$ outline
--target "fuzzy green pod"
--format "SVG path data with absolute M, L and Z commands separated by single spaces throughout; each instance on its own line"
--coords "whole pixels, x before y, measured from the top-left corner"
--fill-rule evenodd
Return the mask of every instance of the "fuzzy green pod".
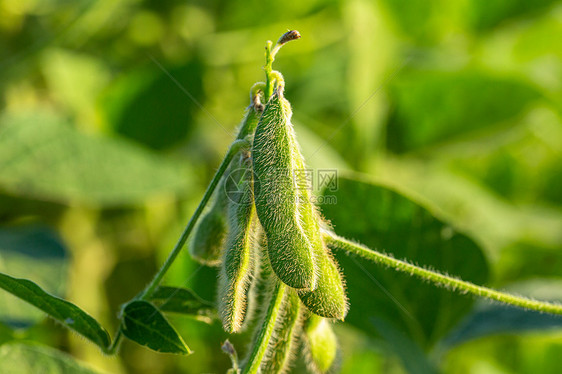
M 224 177 L 219 183 L 214 194 L 215 196 L 212 206 L 201 218 L 196 228 L 189 247 L 190 254 L 197 261 L 205 265 L 212 266 L 216 266 L 220 264 L 222 259 L 222 253 L 227 234 L 226 209 L 226 202 L 227 198 L 224 192 Z
M 191 256 L 199 262 L 206 265 L 213 266 L 220 265 L 227 235 L 228 228 L 226 214 L 228 198 L 225 193 L 225 186 L 226 178 L 222 177 L 214 193 L 214 202 L 208 211 L 201 217 L 193 235 L 189 248 Z M 247 109 L 243 119 L 239 127 L 237 139 L 242 139 L 254 132 L 264 106 L 259 101 L 259 97 L 255 96 L 253 102 Z M 230 167 L 224 175 L 229 175 L 231 169 Z
M 282 92 L 279 88 L 269 100 L 259 121 L 255 132 L 252 153 L 254 172 L 258 182 L 254 184 L 257 215 L 266 233 L 269 259 L 273 270 L 281 281 L 293 288 L 306 289 L 315 289 L 317 280 L 317 269 L 314 259 L 313 247 L 308 236 L 311 231 L 303 221 L 301 204 L 310 205 L 310 201 L 299 198 L 299 184 L 294 174 L 299 165 L 305 165 L 297 143 L 293 127 L 290 121 L 292 113 L 289 102 L 283 98 Z
M 338 351 L 338 347 L 337 338 L 328 320 L 324 318 L 312 314 L 306 321 L 304 329 L 304 344 L 307 366 L 312 373 L 321 374 L 327 373 L 333 367 L 337 357 Z
M 218 309 L 223 322 L 224 329 L 229 333 L 233 333 L 242 331 L 244 323 L 248 318 L 250 291 L 250 286 L 258 267 L 259 254 L 252 252 L 258 240 L 257 236 L 259 223 L 255 212 L 253 196 L 251 163 L 248 152 L 243 152 L 236 156 L 231 165 L 231 172 L 226 178 L 225 189 L 229 199 L 227 211 L 229 229 L 219 278 L 218 295 Z
M 263 229 L 259 223 L 259 220 L 256 219 L 256 225 L 254 237 L 255 239 L 252 243 L 252 256 L 254 256 L 256 263 L 256 269 L 253 275 L 253 279 L 251 283 L 248 296 L 249 302 L 249 316 L 246 318 L 253 318 L 259 313 L 263 312 L 262 308 L 266 307 L 269 300 L 269 295 L 277 278 L 274 274 L 269 263 L 267 252 L 267 240 Z
M 317 265 L 319 274 L 316 290 L 299 290 L 298 294 L 302 301 L 307 307 L 311 311 L 323 317 L 332 318 L 343 320 L 347 312 L 348 306 L 344 283 L 340 272 L 335 261 L 332 257 L 321 236 L 320 231 L 320 224 L 325 225 L 320 216 L 320 214 L 312 203 L 310 189 L 306 188 L 299 188 L 298 192 L 300 201 L 306 201 L 310 204 L 300 204 L 299 209 L 301 218 L 308 230 L 308 236 L 312 246 L 313 252 L 314 260 Z M 304 161 L 297 165 L 301 170 L 305 170 Z
M 324 247 L 323 252 L 317 256 L 321 273 L 320 273 L 318 285 L 314 291 L 306 290 L 298 290 L 298 295 L 305 306 L 313 313 L 319 316 L 327 318 L 344 319 L 348 309 L 348 302 L 341 274 L 335 261 L 328 252 L 327 248 Z
M 288 289 L 283 301 L 279 316 L 275 322 L 275 327 L 274 332 L 269 342 L 267 350 L 260 366 L 260 372 L 265 373 L 286 373 L 290 369 L 290 365 L 295 357 L 295 351 L 299 343 L 299 338 L 302 333 L 302 321 L 301 304 L 294 290 Z
M 332 257 L 321 236 L 320 231 L 320 224 L 326 225 L 322 220 L 319 213 L 314 205 L 310 204 L 299 204 L 300 217 L 308 228 L 308 236 L 312 245 L 314 260 L 318 267 L 319 274 L 317 286 L 316 290 L 299 290 L 299 296 L 308 309 L 319 316 L 343 320 L 348 310 L 348 303 L 344 283 L 336 262 Z M 310 192 L 308 188 L 299 188 L 298 192 L 300 201 L 311 201 Z M 301 170 L 305 170 L 304 160 L 299 160 L 300 164 L 296 164 Z

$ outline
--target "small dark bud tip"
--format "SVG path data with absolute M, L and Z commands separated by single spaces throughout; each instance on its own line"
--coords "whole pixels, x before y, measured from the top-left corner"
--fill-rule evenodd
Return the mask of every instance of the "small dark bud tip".
M 301 37 L 300 33 L 296 30 L 290 30 L 281 36 L 277 42 L 277 44 L 279 44 L 281 45 L 286 43 L 290 41 L 300 39 Z
M 234 346 L 232 344 L 229 340 L 226 340 L 221 347 L 222 351 L 227 354 L 232 355 L 236 354 Z
M 261 112 L 264 110 L 264 106 L 261 102 L 259 95 L 254 95 L 252 98 L 252 100 L 254 108 L 257 112 Z

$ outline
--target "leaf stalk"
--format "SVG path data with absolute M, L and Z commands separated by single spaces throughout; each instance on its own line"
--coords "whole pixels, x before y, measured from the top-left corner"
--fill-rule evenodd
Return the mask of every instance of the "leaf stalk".
M 377 251 L 337 235 L 335 233 L 324 230 L 323 236 L 328 246 L 335 250 L 345 251 L 349 254 L 354 254 L 379 264 L 387 266 L 397 271 L 409 274 L 430 282 L 438 286 L 444 287 L 465 294 L 470 294 L 492 300 L 526 309 L 553 314 L 562 315 L 562 305 L 556 303 L 534 300 L 481 286 L 432 270 L 427 269 L 410 263 L 404 260 L 400 260 L 395 258 L 390 255 Z

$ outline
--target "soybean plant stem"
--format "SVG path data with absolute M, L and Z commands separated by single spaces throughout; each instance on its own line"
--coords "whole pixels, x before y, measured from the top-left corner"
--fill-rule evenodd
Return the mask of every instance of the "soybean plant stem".
M 286 287 L 281 281 L 277 280 L 277 283 L 271 296 L 271 300 L 269 305 L 260 330 L 249 357 L 248 362 L 244 365 L 243 374 L 257 374 L 260 366 L 263 359 L 274 330 L 276 321 L 281 307 L 286 290 Z
M 264 94 L 265 98 L 265 103 L 267 103 L 272 94 L 274 89 L 273 82 L 277 79 L 278 84 L 280 76 L 282 82 L 282 77 L 280 73 L 272 70 L 272 65 L 274 60 L 277 53 L 284 45 L 290 41 L 300 39 L 301 37 L 300 33 L 295 30 L 290 30 L 282 35 L 274 46 L 272 42 L 268 41 L 266 45 L 266 63 L 264 68 L 266 77 L 265 90 Z
M 272 72 L 272 65 L 274 60 L 274 56 L 272 53 L 272 42 L 268 41 L 266 45 L 266 63 L 264 68 L 266 77 L 264 97 L 265 99 L 265 103 L 267 103 L 273 92 L 273 87 L 271 74 Z
M 106 353 L 110 355 L 112 355 L 116 353 L 117 349 L 122 338 L 122 334 L 123 334 L 121 326 L 120 326 L 110 346 L 107 350 Z
M 354 242 L 339 236 L 334 233 L 325 231 L 324 238 L 328 246 L 333 249 L 346 251 L 385 266 L 391 267 L 395 270 L 416 276 L 440 286 L 455 290 L 461 293 L 467 293 L 523 308 L 548 313 L 562 315 L 562 305 L 549 302 L 542 302 L 476 285 L 472 283 L 414 265 L 403 260 L 396 259 L 389 255 L 371 249 L 363 245 Z
M 189 221 L 175 246 L 169 255 L 167 259 L 153 279 L 145 289 L 139 296 L 139 300 L 147 300 L 155 290 L 185 244 L 198 219 L 199 218 L 222 176 L 228 167 L 235 154 L 241 149 L 250 147 L 250 141 L 243 139 L 234 141 L 231 146 L 214 176 L 197 208 Z
M 250 147 L 250 142 L 246 139 L 238 139 L 233 142 L 209 185 L 206 190 L 202 199 L 189 221 L 175 246 L 164 263 L 150 283 L 146 287 L 135 299 L 138 300 L 148 300 L 158 286 L 168 270 L 181 251 L 196 223 L 213 193 L 221 178 L 227 169 L 234 155 L 241 149 Z M 108 349 L 109 354 L 115 353 L 122 337 L 122 327 L 120 326 L 111 345 Z

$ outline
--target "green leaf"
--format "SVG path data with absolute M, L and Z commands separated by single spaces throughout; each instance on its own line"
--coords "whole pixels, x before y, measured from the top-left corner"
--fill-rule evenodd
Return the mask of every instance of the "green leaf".
M 33 305 L 61 323 L 70 329 L 80 334 L 96 344 L 104 350 L 108 348 L 110 341 L 107 331 L 92 317 L 73 304 L 57 297 L 51 296 L 34 283 L 25 279 L 19 279 L 13 278 L 5 274 L 0 273 L 0 287 L 23 300 Z
M 436 15 L 439 10 L 442 13 L 448 10 L 435 5 L 434 3 L 421 0 L 383 0 L 381 3 L 388 9 L 390 17 L 404 33 L 417 41 L 417 42 L 426 44 L 434 39 L 437 31 L 440 31 L 435 27 L 436 21 Z
M 490 127 L 514 118 L 525 110 L 527 105 L 540 97 L 539 92 L 531 86 L 519 80 L 493 76 L 476 70 L 451 71 L 440 71 L 411 70 L 402 74 L 394 80 L 390 88 L 390 95 L 395 104 L 388 123 L 387 145 L 392 151 L 400 153 L 434 145 L 441 142 L 460 139 L 479 130 L 489 131 Z
M 193 315 L 204 321 L 210 321 L 211 319 L 216 317 L 216 312 L 213 304 L 202 299 L 190 289 L 165 286 L 159 286 L 151 296 L 150 300 L 161 312 L 175 313 Z
M 126 305 L 123 314 L 123 334 L 129 339 L 158 352 L 167 353 L 186 354 L 190 354 L 191 351 L 176 331 L 159 311 L 155 306 L 145 301 L 134 301 Z
M 103 61 L 90 54 L 55 47 L 46 49 L 41 55 L 41 66 L 46 84 L 51 94 L 56 100 L 59 105 L 74 114 L 84 122 L 94 124 L 99 122 L 95 117 L 96 113 L 94 111 L 97 99 L 106 86 L 110 78 L 108 66 Z M 75 82 L 80 82 L 79 86 Z
M 102 372 L 89 368 L 85 364 L 78 361 L 71 356 L 58 350 L 49 347 L 31 344 L 26 344 L 17 343 L 13 344 L 7 344 L 0 347 L 0 372 L 4 374 L 35 374 L 39 373 L 44 374 L 98 374 Z
M 338 202 L 322 205 L 323 213 L 331 222 L 339 235 L 354 239 L 370 247 L 391 253 L 399 259 L 403 258 L 418 264 L 436 269 L 478 284 L 486 284 L 488 269 L 487 263 L 478 245 L 468 237 L 459 233 L 437 218 L 421 205 L 394 191 L 380 185 L 340 178 L 337 191 L 324 191 L 324 201 Z M 368 322 L 374 318 L 388 321 L 424 350 L 428 350 L 469 312 L 474 300 L 470 297 L 459 295 L 447 290 L 439 288 L 393 270 L 384 268 L 361 258 L 351 257 L 339 251 L 336 255 L 345 275 L 350 302 L 350 312 L 345 320 L 373 337 L 380 337 L 380 331 Z
M 195 127 L 195 119 L 200 109 L 189 96 L 201 101 L 202 89 L 201 76 L 201 64 L 195 61 L 184 63 L 177 67 L 166 67 L 167 71 L 163 71 L 153 61 L 148 61 L 149 65 L 124 76 L 109 87 L 101 98 L 102 108 L 111 124 L 119 134 L 129 138 L 154 149 L 165 149 L 187 140 Z
M 519 119 L 511 122 L 509 129 L 483 134 L 470 140 L 465 140 L 437 150 L 430 155 L 437 161 L 442 160 L 465 174 L 469 174 L 469 179 L 477 179 L 497 193 L 501 197 L 517 204 L 532 204 L 543 203 L 562 205 L 562 158 L 559 150 L 562 143 L 562 120 L 554 108 L 543 105 L 534 106 Z M 547 138 L 542 134 L 548 134 Z
M 127 204 L 137 204 L 156 194 L 185 192 L 186 186 L 185 168 L 137 146 L 119 139 L 88 136 L 75 130 L 61 119 L 50 115 L 37 113 L 15 116 L 3 116 L 0 121 L 0 189 L 12 194 L 34 199 L 46 200 L 65 203 L 74 202 L 111 206 Z
M 1 345 L 5 343 L 14 339 L 14 332 L 10 327 L 6 326 L 2 323 L 0 323 L 0 345 Z
M 518 333 L 526 331 L 551 330 L 560 330 L 562 327 L 562 319 L 560 316 L 542 313 L 504 305 L 489 305 L 472 313 L 462 324 L 443 340 L 442 344 L 448 348 L 478 338 L 495 334 Z
M 38 284 L 42 285 L 46 292 L 56 295 L 63 295 L 66 289 L 67 271 L 69 256 L 65 245 L 54 231 L 46 226 L 32 225 L 19 226 L 0 228 L 0 272 L 8 272 L 14 277 L 24 277 Z M 6 293 L 0 293 L 0 316 L 0 320 L 12 326 L 19 327 L 26 327 L 44 318 L 44 314 L 32 306 Z
M 482 304 L 471 313 L 449 334 L 439 344 L 441 349 L 449 349 L 456 345 L 478 338 L 495 334 L 518 333 L 529 331 L 543 331 L 554 330 L 559 331 L 562 327 L 562 316 L 537 312 L 500 304 Z M 542 300 L 562 301 L 562 280 L 552 279 L 538 279 L 520 282 L 511 285 L 505 288 L 510 292 L 524 295 Z
M 557 1 L 553 0 L 537 0 L 530 2 L 526 0 L 496 0 L 492 1 L 482 0 L 474 0 L 466 4 L 469 4 L 468 15 L 468 19 L 473 29 L 479 32 L 485 32 L 504 23 L 509 20 L 520 18 L 524 19 L 528 22 L 530 17 L 538 13 L 546 11 Z
M 542 195 L 546 200 L 554 205 L 562 206 L 562 160 L 558 159 L 553 161 L 553 165 L 549 169 L 544 172 L 545 178 L 546 180 L 544 181 Z
M 416 343 L 412 341 L 410 337 L 403 332 L 398 330 L 390 323 L 388 321 L 377 318 L 372 318 L 370 321 L 377 331 L 388 344 L 392 345 L 391 350 L 397 354 L 407 371 L 413 374 L 435 374 L 439 372 L 433 364 L 429 362 L 428 358 Z M 399 350 L 395 348 L 399 346 Z

